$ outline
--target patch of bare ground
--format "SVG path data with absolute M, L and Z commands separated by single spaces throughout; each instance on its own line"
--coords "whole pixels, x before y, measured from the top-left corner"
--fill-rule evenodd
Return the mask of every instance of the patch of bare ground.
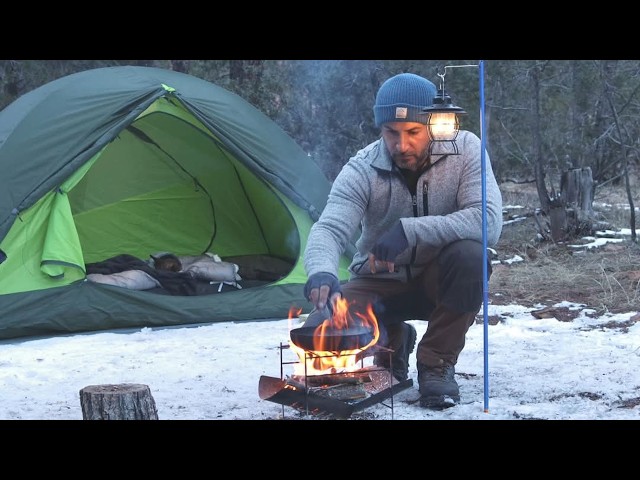
M 640 244 L 632 242 L 630 236 L 620 236 L 618 243 L 607 243 L 596 248 L 577 248 L 576 245 L 587 243 L 585 239 L 577 238 L 565 243 L 541 242 L 537 240 L 537 230 L 533 214 L 539 203 L 534 185 L 524 186 L 502 185 L 505 223 L 500 241 L 494 248 L 497 253 L 494 258 L 493 271 L 489 283 L 489 297 L 492 304 L 518 304 L 536 309 L 543 315 L 545 309 L 563 301 L 581 304 L 595 311 L 594 316 L 608 312 L 613 313 L 640 312 Z M 593 208 L 603 221 L 617 229 L 629 228 L 629 204 L 625 213 L 625 195 L 618 190 L 612 190 L 608 196 L 596 195 Z M 571 321 L 578 313 L 568 309 L 556 308 L 552 315 L 560 320 Z M 640 196 L 634 200 L 636 212 L 636 223 L 640 222 L 638 211 Z M 639 314 L 633 317 L 637 322 Z M 622 210 L 615 213 L 616 207 Z
M 602 401 L 605 397 L 602 393 L 586 392 L 579 392 L 574 394 L 564 394 L 550 397 L 548 401 L 557 401 L 561 400 L 565 398 L 577 397 L 594 401 Z M 616 402 L 612 405 L 615 408 L 619 408 L 632 409 L 639 405 L 640 405 L 640 397 L 635 397 L 627 399 Z

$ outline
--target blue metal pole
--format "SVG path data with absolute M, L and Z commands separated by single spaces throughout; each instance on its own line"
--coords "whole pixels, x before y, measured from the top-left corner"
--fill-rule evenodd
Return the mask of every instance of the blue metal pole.
M 480 60 L 479 67 L 480 117 L 481 153 L 482 196 L 482 216 L 483 260 L 483 306 L 484 328 L 484 342 L 483 346 L 484 354 L 484 412 L 488 414 L 489 408 L 488 343 L 488 270 L 487 252 L 488 250 L 487 239 L 487 217 L 486 194 L 486 155 L 485 108 L 484 85 L 484 61 Z

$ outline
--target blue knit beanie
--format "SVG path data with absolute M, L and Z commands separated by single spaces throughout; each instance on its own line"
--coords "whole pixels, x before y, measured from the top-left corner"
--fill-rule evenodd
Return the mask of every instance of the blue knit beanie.
M 376 96 L 376 101 L 373 107 L 376 127 L 378 127 L 387 122 L 411 122 L 426 123 L 427 114 L 422 112 L 422 108 L 432 105 L 433 99 L 437 93 L 436 86 L 430 81 L 417 75 L 409 73 L 402 73 L 388 79 L 381 85 Z

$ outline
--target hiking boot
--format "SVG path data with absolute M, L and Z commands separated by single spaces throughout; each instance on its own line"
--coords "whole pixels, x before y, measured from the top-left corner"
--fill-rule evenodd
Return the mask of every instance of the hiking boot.
M 418 364 L 418 375 L 419 391 L 421 395 L 420 400 L 421 407 L 439 410 L 453 406 L 460 401 L 459 387 L 454 377 L 455 373 L 455 369 L 453 365 L 444 365 L 436 367 L 428 367 Z
M 417 337 L 417 333 L 415 329 L 412 325 L 403 322 L 389 329 L 390 341 L 388 347 L 394 352 L 380 352 L 374 355 L 374 365 L 389 369 L 391 361 L 393 376 L 399 381 L 404 381 L 408 379 L 409 356 L 413 351 L 415 347 Z

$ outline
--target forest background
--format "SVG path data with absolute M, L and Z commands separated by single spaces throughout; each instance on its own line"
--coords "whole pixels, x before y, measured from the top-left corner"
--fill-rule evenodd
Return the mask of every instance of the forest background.
M 412 72 L 426 77 L 440 87 L 442 79 L 455 104 L 465 109 L 468 114 L 461 117 L 461 128 L 480 133 L 479 68 L 453 68 L 445 70 L 445 66 L 479 65 L 477 60 L 0 60 L 0 109 L 28 91 L 57 78 L 87 69 L 123 65 L 151 66 L 184 72 L 214 83 L 241 96 L 276 122 L 318 163 L 329 180 L 333 180 L 351 155 L 378 137 L 379 133 L 373 122 L 372 108 L 377 90 L 385 79 L 400 72 Z M 536 167 L 542 166 L 550 190 L 558 189 L 559 173 L 568 168 L 591 167 L 594 181 L 598 186 L 622 181 L 625 168 L 637 169 L 639 161 L 638 150 L 640 142 L 640 60 L 490 60 L 484 62 L 486 142 L 496 176 L 501 183 L 508 181 L 534 181 Z

